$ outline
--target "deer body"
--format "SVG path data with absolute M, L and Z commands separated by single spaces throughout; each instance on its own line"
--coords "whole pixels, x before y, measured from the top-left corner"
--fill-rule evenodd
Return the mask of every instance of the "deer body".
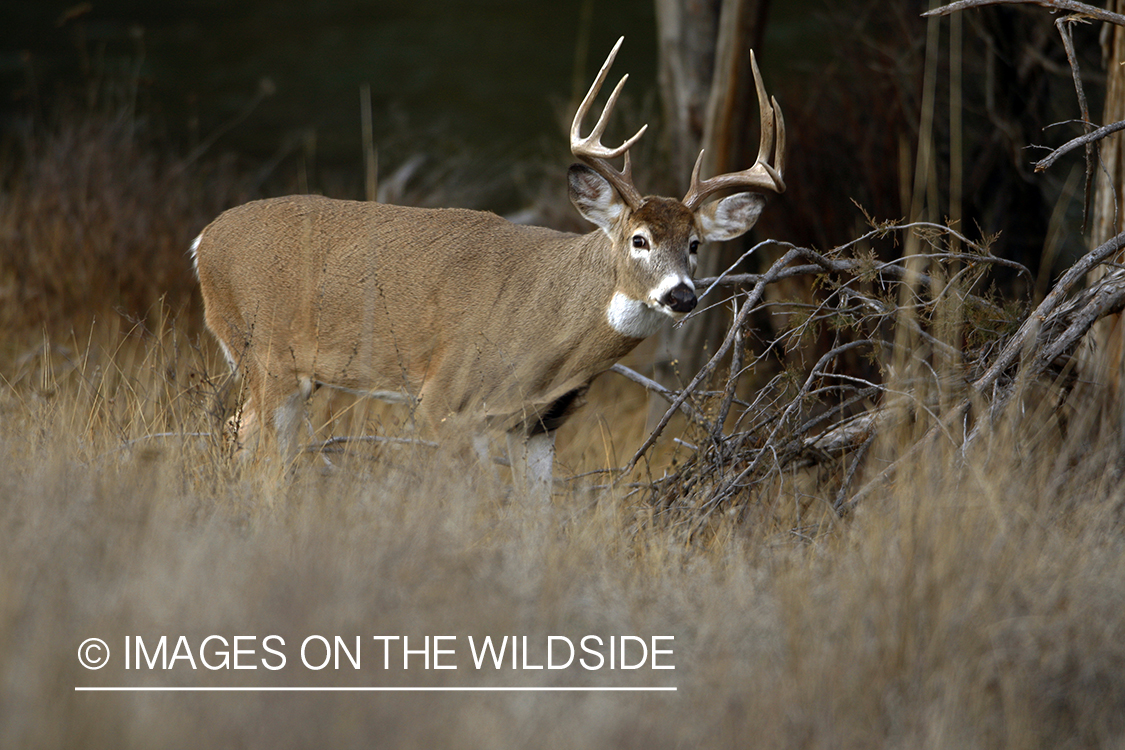
M 680 318 L 696 305 L 692 276 L 699 242 L 728 239 L 746 232 L 756 220 L 765 199 L 756 193 L 740 193 L 703 205 L 703 199 L 717 190 L 738 185 L 777 191 L 785 188 L 779 173 L 759 159 L 751 170 L 700 182 L 697 169 L 685 200 L 640 196 L 632 186 L 627 150 L 645 130 L 614 151 L 601 146 L 600 137 L 624 79 L 614 92 L 591 136 L 582 139 L 577 130 L 617 52 L 616 46 L 574 120 L 571 149 L 585 163 L 569 168 L 570 200 L 598 229 L 584 236 L 513 224 L 490 213 L 457 209 L 422 209 L 301 195 L 253 202 L 227 211 L 203 230 L 191 249 L 204 300 L 206 322 L 232 365 L 243 373 L 249 393 L 237 439 L 244 445 L 264 427 L 287 457 L 295 451 L 305 401 L 317 386 L 324 385 L 412 404 L 422 423 L 439 433 L 444 425 L 474 424 L 507 432 L 514 470 L 539 491 L 549 487 L 554 430 L 580 405 L 589 382 L 670 319 Z M 757 77 L 763 112 L 762 152 L 773 151 L 775 117 Z M 605 160 L 625 153 L 625 168 L 618 172 Z M 780 159 L 784 137 L 779 134 L 775 158 Z
M 558 400 L 579 389 L 639 343 L 655 325 L 668 318 L 656 312 L 616 331 L 609 317 L 618 274 L 604 234 L 576 235 L 512 224 L 490 213 L 451 209 L 423 209 L 301 196 L 253 202 L 226 212 L 202 232 L 195 253 L 197 270 L 205 295 L 207 325 L 224 344 L 229 358 L 248 376 L 253 409 L 271 416 L 291 395 L 319 384 L 416 403 L 422 420 L 434 427 L 450 416 L 470 413 L 508 431 L 520 425 L 530 431 Z

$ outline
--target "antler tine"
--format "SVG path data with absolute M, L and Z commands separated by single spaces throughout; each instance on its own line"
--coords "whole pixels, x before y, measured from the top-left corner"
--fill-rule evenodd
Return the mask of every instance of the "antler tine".
M 699 179 L 703 156 L 701 151 L 693 169 L 690 188 L 683 202 L 688 209 L 695 210 L 711 195 L 723 189 L 741 187 L 759 191 L 784 192 L 785 188 L 783 177 L 785 141 L 784 119 L 776 99 L 768 96 L 753 51 L 751 51 L 751 63 L 760 110 L 760 142 L 758 155 L 753 166 L 746 170 L 720 175 L 704 180 Z M 775 166 L 771 166 L 769 162 L 772 155 Z
M 774 161 L 777 178 L 781 189 L 779 192 L 785 191 L 785 185 L 782 176 L 784 173 L 784 159 L 786 140 L 785 125 L 782 111 L 775 97 L 771 97 L 772 107 L 774 113 L 777 126 L 777 133 L 775 145 Z
M 627 73 L 616 85 L 589 136 L 581 136 L 581 123 L 588 113 L 605 80 L 625 37 L 621 37 L 614 46 L 578 109 L 572 124 L 570 136 L 572 153 L 613 185 L 624 200 L 634 209 L 640 206 L 642 198 L 633 184 L 629 156 L 629 150 L 647 130 L 647 123 L 637 133 L 619 146 L 612 149 L 602 145 L 601 141 L 611 113 L 628 77 Z M 623 155 L 625 159 L 624 167 L 619 172 L 607 160 Z

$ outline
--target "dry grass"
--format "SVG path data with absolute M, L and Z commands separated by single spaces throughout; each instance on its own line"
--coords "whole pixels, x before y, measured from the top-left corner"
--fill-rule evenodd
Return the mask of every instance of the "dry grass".
M 328 471 L 310 455 L 286 478 L 273 465 L 229 463 L 212 435 L 235 395 L 185 293 L 161 305 L 139 298 L 139 324 L 112 312 L 120 293 L 94 282 L 72 330 L 62 303 L 4 302 L 8 339 L 0 367 L 0 745 L 7 747 L 358 746 L 617 747 L 1120 747 L 1125 737 L 1125 501 L 1116 431 L 1101 432 L 1095 408 L 1076 408 L 1064 429 L 1030 400 L 1003 420 L 981 449 L 965 460 L 943 447 L 923 455 L 843 521 L 825 510 L 824 479 L 810 470 L 750 499 L 756 510 L 689 539 L 625 489 L 560 491 L 550 508 L 533 507 L 511 496 L 503 480 L 460 458 L 406 447 L 357 452 Z M 542 645 L 550 635 L 674 635 L 674 671 L 473 670 L 464 638 L 514 635 Z M 282 671 L 123 670 L 124 637 L 185 637 L 194 645 L 209 635 L 283 635 L 290 664 Z M 36 283 L 67 282 L 68 257 L 109 240 L 98 232 L 119 222 L 85 224 L 77 235 L 49 211 L 37 218 L 50 229 L 25 237 L 34 201 L 44 200 L 28 179 L 12 176 L 3 210 L 3 283 L 26 287 L 12 258 L 34 245 Z M 606 380 L 563 438 L 561 463 L 575 473 L 620 464 L 643 438 L 644 395 L 617 380 Z M 75 685 L 677 686 L 676 693 L 256 693 L 76 693 Z M 458 670 L 383 669 L 369 646 L 373 635 L 457 635 Z M 297 665 L 297 643 L 310 634 L 364 638 L 364 669 L 309 671 Z M 333 432 L 375 425 L 391 431 L 402 415 L 324 398 L 314 410 L 316 424 L 344 411 Z M 116 653 L 108 668 L 93 673 L 78 666 L 75 649 L 86 637 L 102 637 Z M 190 219 L 154 229 L 167 262 L 178 261 L 194 230 Z M 904 441 L 891 435 L 875 450 L 872 467 L 900 455 Z M 801 513 L 826 519 L 815 536 L 802 535 Z M 101 278 L 130 278 L 106 267 Z M 171 192 L 195 190 L 189 179 Z
M 1125 499 L 1113 444 L 1064 439 L 1037 417 L 1008 420 L 983 454 L 958 469 L 955 455 L 930 454 L 849 520 L 808 541 L 777 526 L 729 525 L 694 545 L 621 493 L 563 493 L 550 508 L 531 507 L 509 496 L 503 484 L 448 457 L 389 450 L 324 472 L 310 456 L 289 479 L 280 480 L 264 466 L 230 464 L 209 440 L 169 438 L 126 444 L 154 431 L 212 431 L 200 355 L 165 331 L 103 351 L 95 343 L 72 369 L 52 346 L 26 365 L 20 384 L 4 390 L 1 470 L 0 629 L 3 639 L 0 740 L 5 746 L 162 746 L 203 745 L 589 746 L 666 747 L 741 744 L 818 747 L 1087 747 L 1113 745 L 1125 729 Z M 372 652 L 363 670 L 312 672 L 296 666 L 296 644 L 308 634 L 459 636 L 519 635 L 544 644 L 548 635 L 674 635 L 674 672 L 475 670 L 462 652 L 458 671 L 382 670 Z M 90 673 L 76 663 L 75 648 L 93 635 L 120 649 L 126 637 L 284 636 L 292 664 L 277 673 L 191 670 L 124 672 L 118 659 L 105 670 Z M 75 685 L 296 685 L 676 685 L 676 694 L 75 694 Z M 767 500 L 777 510 L 806 501 L 791 483 Z
M 13 334 L 8 343 L 29 344 L 28 329 L 41 336 L 44 326 L 54 335 L 69 335 L 71 327 L 82 332 L 93 319 L 107 320 L 115 310 L 130 316 L 145 315 L 161 298 L 179 310 L 192 298 L 194 284 L 189 265 L 184 262 L 185 249 L 201 228 L 222 209 L 252 197 L 228 159 L 190 164 L 138 136 L 138 124 L 128 116 L 95 116 L 80 119 L 70 114 L 56 127 L 29 135 L 5 149 L 7 158 L 0 162 L 0 303 L 0 324 Z

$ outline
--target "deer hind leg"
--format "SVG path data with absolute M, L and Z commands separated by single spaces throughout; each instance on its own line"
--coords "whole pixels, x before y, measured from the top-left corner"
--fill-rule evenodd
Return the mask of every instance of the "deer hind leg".
M 525 437 L 519 429 L 507 433 L 508 452 L 512 469 L 514 485 L 525 490 L 530 498 L 544 503 L 549 502 L 551 497 L 554 455 L 555 431 L 541 432 Z

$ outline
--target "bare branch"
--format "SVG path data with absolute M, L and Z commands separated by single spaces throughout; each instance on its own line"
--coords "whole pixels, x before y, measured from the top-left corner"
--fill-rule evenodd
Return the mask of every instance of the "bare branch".
M 853 349 L 864 346 L 876 345 L 879 343 L 871 340 L 860 340 L 847 343 L 833 349 L 822 356 L 812 370 L 796 396 L 782 414 L 766 442 L 770 443 L 787 420 L 803 402 L 803 398 L 807 395 L 816 379 L 822 374 L 825 367 L 838 356 Z M 753 475 L 766 455 L 765 451 L 760 451 L 748 467 L 731 480 L 725 484 L 728 489 L 736 487 L 749 476 Z
M 873 430 L 860 446 L 853 457 L 852 462 L 843 480 L 833 503 L 833 509 L 838 515 L 842 513 L 847 495 L 847 491 L 851 484 L 857 469 L 862 463 L 868 451 L 874 442 L 876 434 Z
M 722 400 L 712 430 L 713 436 L 717 439 L 721 439 L 724 425 L 734 400 L 739 377 L 742 369 L 743 347 L 742 331 L 738 328 L 732 352 L 732 359 L 730 371 L 724 391 Z M 734 300 L 732 318 L 738 319 L 738 303 Z
M 653 444 L 673 413 L 692 399 L 715 405 L 716 419 L 693 421 L 705 431 L 689 458 L 648 486 L 657 509 L 688 511 L 682 521 L 694 529 L 721 509 L 737 509 L 736 499 L 767 482 L 781 481 L 789 468 L 835 463 L 845 473 L 829 504 L 837 514 L 845 514 L 939 438 L 964 451 L 1029 379 L 1041 378 L 1072 353 L 1096 320 L 1125 308 L 1125 268 L 1111 274 L 1091 288 L 1074 295 L 1073 290 L 1091 269 L 1109 260 L 1125 246 L 1125 232 L 1079 259 L 1060 279 L 1036 308 L 1019 316 L 1023 323 L 1012 333 L 983 330 L 986 339 L 970 345 L 967 338 L 982 331 L 982 316 L 1000 310 L 993 302 L 966 293 L 978 280 L 963 269 L 912 287 L 925 292 L 896 305 L 893 286 L 910 281 L 901 260 L 885 262 L 823 254 L 793 246 L 741 294 L 724 344 L 679 394 L 652 384 L 673 406 L 616 479 L 620 482 Z M 834 345 L 802 376 L 788 370 L 777 374 L 747 405 L 734 399 L 740 377 L 766 356 L 765 352 L 746 368 L 736 355 L 721 390 L 705 390 L 704 383 L 736 345 L 741 351 L 743 330 L 752 311 L 762 309 L 764 288 L 797 269 L 827 282 L 828 293 L 815 303 L 786 305 L 800 320 L 767 344 L 771 350 L 798 348 L 809 334 L 836 330 Z M 876 436 L 901 419 L 926 420 L 919 436 L 853 494 L 852 486 Z M 883 375 L 852 371 L 855 350 L 869 351 L 872 362 L 885 362 L 885 353 L 894 348 L 879 330 L 904 324 L 917 344 L 905 351 L 909 368 L 896 367 L 894 386 L 880 382 Z M 962 264 L 1007 265 L 985 254 L 935 252 L 921 257 L 936 265 L 955 258 Z M 970 311 L 954 319 L 955 329 L 944 334 L 934 327 L 948 325 L 939 311 L 967 304 Z M 725 416 L 736 402 L 741 409 L 732 433 L 724 433 Z M 881 284 L 882 293 L 874 294 L 859 282 Z M 997 324 L 1011 325 L 1011 312 L 996 316 Z M 969 424 L 973 403 L 985 406 Z
M 1120 121 L 1096 129 L 1072 140 L 1055 150 L 1049 155 L 1036 163 L 1034 168 L 1036 172 L 1041 172 L 1053 165 L 1060 157 L 1081 146 L 1091 144 L 1125 128 L 1125 121 Z
M 1086 21 L 1081 16 L 1071 15 L 1056 20 L 1055 25 L 1058 30 L 1065 48 L 1075 87 L 1085 131 L 1089 133 L 1093 127 L 1091 123 L 1088 106 L 1083 87 L 1076 54 L 1074 48 L 1071 30 L 1072 23 Z M 1083 222 L 1082 231 L 1085 232 L 1087 216 L 1088 218 L 1094 175 L 1094 152 L 1092 143 L 1087 143 L 1085 150 L 1085 160 L 1086 164 L 1083 209 Z M 1038 164 L 1035 171 L 1040 171 Z
M 1019 356 L 1033 341 L 1041 326 L 1062 302 L 1073 286 L 1095 267 L 1116 254 L 1125 246 L 1125 233 L 1121 233 L 1081 258 L 1059 280 L 1032 314 L 1028 317 L 1005 347 L 995 363 L 980 379 L 973 384 L 973 389 L 979 393 L 983 393 L 993 386 L 1001 376 L 1013 366 Z M 963 408 L 969 408 L 967 402 Z
M 362 435 L 358 436 L 338 436 L 307 445 L 304 452 L 311 453 L 325 452 L 329 449 L 334 449 L 338 446 L 354 443 L 388 444 L 415 445 L 430 448 L 435 448 L 439 447 L 437 443 L 430 441 L 408 438 L 403 438 L 380 436 Z
M 737 332 L 745 323 L 747 317 L 761 299 L 766 285 L 774 280 L 789 263 L 801 256 L 799 249 L 793 248 L 772 265 L 770 269 L 748 294 L 748 298 L 744 300 L 740 311 L 719 348 L 712 357 L 697 373 L 687 387 L 682 390 L 645 441 L 623 469 L 621 477 L 629 472 L 660 436 L 675 412 L 698 386 L 712 374 L 733 345 Z
M 1062 306 L 1063 299 L 1073 286 L 1092 269 L 1117 253 L 1125 244 L 1125 233 L 1121 233 L 1085 255 L 1067 271 L 1004 347 L 991 368 L 971 384 L 973 392 L 991 402 L 990 408 L 980 416 L 966 440 L 966 445 L 980 434 L 985 423 L 1000 412 L 1011 396 L 1012 390 L 1007 388 L 998 389 L 1001 377 L 1011 373 L 1022 353 L 1026 361 L 1034 360 L 1034 352 L 1051 348 L 1040 335 L 1057 327 L 1048 324 L 1069 315 L 1074 318 L 1065 326 L 1064 337 L 1058 340 L 1072 347 L 1095 320 L 1080 314 L 1082 308 L 1071 305 Z M 958 422 L 968 414 L 973 401 L 970 397 L 962 400 L 945 415 L 938 426 L 934 426 L 908 450 L 857 493 L 848 504 L 853 505 L 892 475 L 902 463 L 910 460 L 940 431 Z M 1094 311 L 1114 312 L 1116 306 L 1125 303 L 1125 289 L 1118 288 L 1121 279 L 1108 277 L 1104 288 L 1108 291 L 1099 297 L 1096 290 L 1090 304 L 1096 304 Z M 1065 350 L 1066 346 L 1059 346 L 1059 355 Z M 994 397 L 989 399 L 990 392 L 995 392 Z M 1058 310 L 1058 318 L 1051 317 Z
M 1022 4 L 1035 5 L 1054 10 L 1068 11 L 1081 14 L 1097 20 L 1125 26 L 1125 15 L 1117 14 L 1101 8 L 1072 0 L 959 0 L 942 7 L 923 13 L 922 17 L 942 16 L 972 8 L 1001 4 Z
M 657 382 L 621 364 L 616 364 L 611 367 L 610 371 L 617 373 L 655 393 L 670 403 L 674 402 L 676 398 L 676 393 Z M 711 424 L 703 415 L 690 404 L 685 401 L 678 404 L 678 408 L 691 420 L 709 431 L 711 430 Z
M 1087 253 L 1062 274 L 1037 306 L 1025 299 L 1018 310 L 986 290 L 988 272 L 1002 266 L 1032 280 L 1026 266 L 990 255 L 987 242 L 973 242 L 948 227 L 924 223 L 871 223 L 871 231 L 826 253 L 776 242 L 784 250 L 765 273 L 733 273 L 745 256 L 718 276 L 697 281 L 709 292 L 718 287 L 735 288 L 733 321 L 719 349 L 679 394 L 661 388 L 672 405 L 616 480 L 620 483 L 657 440 L 674 412 L 689 400 L 713 421 L 692 439 L 693 453 L 648 484 L 655 510 L 684 524 L 691 534 L 708 527 L 719 512 L 738 519 L 750 506 L 786 487 L 795 468 L 817 465 L 834 488 L 823 501 L 842 516 L 923 452 L 950 444 L 961 459 L 971 463 L 970 447 L 979 436 L 990 434 L 996 417 L 1025 393 L 1024 384 L 1042 382 L 1065 398 L 1078 378 L 1074 353 L 1096 321 L 1125 309 L 1125 268 L 1116 269 L 1085 290 L 1077 291 L 1092 269 L 1108 263 L 1125 248 L 1125 232 Z M 1072 36 L 1073 24 L 1093 20 L 1125 26 L 1125 16 L 1072 0 L 961 0 L 925 14 L 930 17 L 988 5 L 1034 5 L 1069 14 L 1055 22 L 1068 58 L 1085 132 L 1034 165 L 1040 172 L 1077 147 L 1085 147 L 1088 199 L 1098 140 L 1125 128 L 1125 121 L 1098 128 L 1092 124 Z M 753 312 L 777 307 L 784 327 L 744 366 L 744 340 L 761 339 L 757 331 L 746 330 Z M 764 291 L 773 281 L 802 276 L 813 280 L 816 297 L 798 302 L 765 301 Z M 900 231 L 909 231 L 933 252 L 880 261 L 869 248 L 875 241 L 898 240 Z M 864 475 L 876 437 L 901 421 L 905 424 L 893 460 Z M 764 387 L 755 382 L 752 396 L 737 401 L 741 377 L 767 359 L 782 364 Z M 720 383 L 714 375 L 724 361 L 731 365 Z M 959 245 L 969 252 L 942 252 Z
M 1057 321 L 1053 327 L 1065 329 L 1048 346 L 1044 346 L 1036 356 L 1030 368 L 1032 378 L 1040 375 L 1057 359 L 1073 351 L 1081 339 L 1098 320 L 1109 315 L 1121 312 L 1125 305 L 1125 274 L 1115 272 L 1100 279 L 1097 284 L 1059 310 L 1054 317 Z

